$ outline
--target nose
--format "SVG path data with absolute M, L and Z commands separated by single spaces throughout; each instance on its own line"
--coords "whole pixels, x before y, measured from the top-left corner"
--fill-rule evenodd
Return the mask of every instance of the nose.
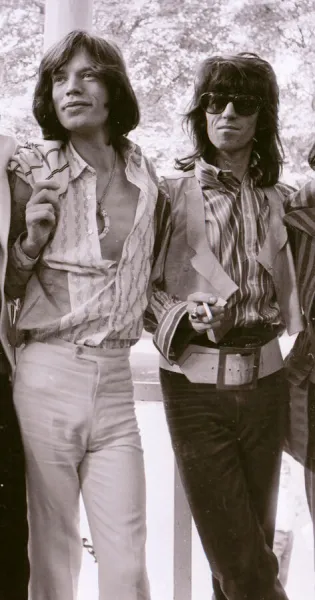
M 82 86 L 79 78 L 74 74 L 71 74 L 68 76 L 66 90 L 66 95 L 73 95 L 80 94 L 82 91 Z
M 222 111 L 222 116 L 226 117 L 227 118 L 232 118 L 237 116 L 234 107 L 233 102 L 229 102 L 226 106 L 223 112 Z

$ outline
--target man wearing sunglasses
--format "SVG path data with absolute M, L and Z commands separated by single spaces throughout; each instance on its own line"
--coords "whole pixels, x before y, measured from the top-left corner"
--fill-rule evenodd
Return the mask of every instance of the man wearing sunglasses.
M 160 377 L 169 429 L 180 473 L 196 525 L 213 574 L 214 599 L 219 600 L 284 600 L 287 596 L 277 577 L 278 565 L 272 550 L 280 469 L 288 395 L 278 337 L 285 327 L 291 335 L 303 328 L 291 253 L 283 220 L 284 212 L 296 202 L 304 204 L 313 199 L 311 183 L 295 197 L 291 188 L 278 182 L 282 164 L 282 151 L 278 131 L 278 88 L 275 75 L 270 65 L 256 55 L 243 53 L 234 56 L 210 58 L 204 61 L 196 79 L 194 97 L 185 118 L 195 144 L 192 155 L 177 161 L 177 172 L 161 182 L 165 195 L 164 221 L 166 233 L 153 273 L 153 295 L 147 315 L 146 328 L 154 334 L 154 341 L 161 353 Z

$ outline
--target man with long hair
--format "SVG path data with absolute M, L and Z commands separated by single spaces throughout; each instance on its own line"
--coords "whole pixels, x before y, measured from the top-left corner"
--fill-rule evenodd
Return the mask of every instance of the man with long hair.
M 278 131 L 278 87 L 275 75 L 269 63 L 254 54 L 241 53 L 233 56 L 216 56 L 203 61 L 196 79 L 193 99 L 186 118 L 194 143 L 194 153 L 177 162 L 177 172 L 162 181 L 166 201 L 163 218 L 167 232 L 153 271 L 154 292 L 147 314 L 146 328 L 154 334 L 154 341 L 160 352 L 160 376 L 168 424 L 179 470 L 197 528 L 213 574 L 214 596 L 216 600 L 278 600 L 288 598 L 277 577 L 278 569 L 276 558 L 272 551 L 280 468 L 288 398 L 288 386 L 285 379 L 278 337 L 286 326 L 291 335 L 303 328 L 292 258 L 287 233 L 282 221 L 285 212 L 297 202 L 305 204 L 314 198 L 311 183 L 295 198 L 292 188 L 278 182 L 282 164 L 282 151 Z
M 10 237 L 17 240 L 12 248 L 7 287 L 10 296 L 23 296 L 23 304 L 17 324 L 17 335 L 25 344 L 18 357 L 14 386 L 14 399 L 23 435 L 27 467 L 29 506 L 31 581 L 31 600 L 75 600 L 82 549 L 79 527 L 79 493 L 82 493 L 98 563 L 100 599 L 148 600 L 150 596 L 145 563 L 145 485 L 143 455 L 135 413 L 129 357 L 131 347 L 140 337 L 150 275 L 155 231 L 155 210 L 158 194 L 157 179 L 152 165 L 126 136 L 139 122 L 138 104 L 119 50 L 104 39 L 75 30 L 50 49 L 41 60 L 33 105 L 34 115 L 42 129 L 44 140 L 18 149 L 10 164 L 13 219 Z

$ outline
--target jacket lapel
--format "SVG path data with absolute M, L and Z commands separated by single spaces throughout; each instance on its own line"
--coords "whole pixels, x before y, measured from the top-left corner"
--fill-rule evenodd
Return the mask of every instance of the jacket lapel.
M 285 245 L 287 243 L 288 237 L 286 228 L 283 223 L 284 214 L 284 209 L 278 193 L 274 188 L 262 188 L 267 197 L 270 211 L 269 226 L 265 241 L 262 248 L 257 257 L 257 261 L 270 273 L 273 274 L 273 271 L 275 260 L 279 252 Z
M 283 222 L 284 214 L 283 202 L 280 193 L 276 188 L 264 188 L 264 192 L 268 199 L 270 211 L 269 227 L 265 242 L 257 259 L 271 275 L 274 283 L 275 290 L 281 313 L 285 321 L 289 335 L 291 335 L 304 329 L 304 325 L 300 309 L 299 300 L 295 270 L 292 253 L 288 241 L 288 236 L 286 228 Z
M 193 178 L 193 182 L 189 191 L 185 193 L 187 220 L 187 240 L 190 248 L 195 252 L 191 259 L 191 263 L 194 269 L 204 278 L 208 281 L 210 291 L 215 295 L 227 300 L 238 288 L 232 279 L 226 274 L 210 248 L 207 239 L 204 211 L 204 206 L 202 194 L 196 178 Z

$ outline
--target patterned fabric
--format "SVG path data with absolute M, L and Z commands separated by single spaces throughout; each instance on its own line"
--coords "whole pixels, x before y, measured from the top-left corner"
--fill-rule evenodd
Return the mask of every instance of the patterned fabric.
M 201 160 L 196 163 L 195 172 L 202 189 L 205 203 L 205 216 L 208 241 L 213 252 L 225 271 L 238 286 L 238 290 L 229 300 L 227 306 L 235 327 L 240 327 L 253 323 L 280 323 L 280 310 L 276 300 L 275 293 L 271 276 L 256 259 L 258 254 L 264 243 L 268 229 L 269 219 L 269 206 L 268 201 L 261 188 L 254 187 L 253 182 L 246 173 L 241 183 L 232 175 L 231 171 L 223 171 Z
M 285 216 L 284 221 L 291 233 L 297 279 L 299 288 L 300 301 L 307 323 L 307 327 L 305 331 L 299 334 L 291 351 L 286 359 L 287 374 L 290 385 L 290 416 L 287 436 L 288 452 L 303 465 L 310 464 L 315 457 L 314 431 L 310 422 L 312 399 L 312 386 L 310 380 L 315 364 L 315 337 L 311 317 L 314 312 L 315 286 L 315 208 L 308 208 L 301 210 L 293 210 Z M 310 206 L 314 182 L 310 181 L 304 187 L 297 196 L 295 206 L 299 200 L 299 194 Z M 309 480 L 305 485 L 310 490 L 308 486 Z M 306 469 L 306 481 L 308 470 Z
M 312 339 L 314 335 L 313 327 L 310 319 L 314 305 L 315 295 L 315 208 L 308 208 L 303 210 L 296 210 L 292 211 L 286 215 L 284 220 L 286 225 L 291 228 L 294 234 L 293 244 L 295 249 L 294 257 L 301 304 L 307 323 L 307 331 L 300 333 L 287 359 L 287 363 L 289 378 L 293 385 L 305 385 L 315 364 L 315 348 Z M 303 187 L 303 194 L 306 192 Z
M 175 357 L 171 349 L 176 335 L 176 344 L 183 349 L 189 342 L 192 336 L 191 331 L 187 326 L 187 317 L 186 304 L 181 297 L 171 296 L 165 292 L 165 266 L 167 262 L 169 247 L 174 236 L 173 228 L 175 219 L 179 228 L 182 221 L 178 216 L 169 195 L 167 181 L 171 183 L 172 179 L 162 181 L 163 190 L 165 194 L 164 219 L 165 234 L 160 254 L 155 263 L 153 273 L 153 288 L 154 292 L 150 300 L 150 304 L 145 316 L 145 326 L 147 330 L 154 334 L 154 340 L 160 352 L 171 363 Z M 256 245 L 256 257 L 254 248 L 249 245 L 249 250 L 244 258 L 250 265 L 252 277 L 259 273 L 256 290 L 254 307 L 260 309 L 260 321 L 267 322 L 269 314 L 271 322 L 277 322 L 276 314 L 279 320 L 279 310 L 278 305 L 273 297 L 274 291 L 273 283 L 271 279 L 272 270 L 267 271 L 266 264 L 263 269 L 257 262 L 258 245 L 262 244 L 268 230 L 269 236 L 270 201 L 271 187 L 268 194 L 269 207 L 266 206 L 263 190 L 256 189 L 248 177 L 246 177 L 246 193 L 245 208 L 237 212 L 241 227 L 235 229 L 236 237 L 235 242 L 240 236 L 244 241 L 244 216 L 251 215 L 250 226 L 246 228 L 246 240 L 252 242 L 257 234 Z M 311 206 L 314 201 L 312 190 L 309 184 L 298 192 L 283 183 L 278 183 L 273 189 L 273 193 L 283 204 L 283 208 L 288 211 L 296 207 Z M 219 263 L 221 259 L 218 229 L 218 224 L 214 222 L 208 195 L 209 190 L 203 193 L 207 227 L 210 220 L 218 243 L 213 246 L 213 253 L 217 252 Z M 223 181 L 219 179 L 219 169 L 213 169 L 211 181 L 214 187 L 213 195 L 219 197 L 222 203 L 218 203 L 224 213 L 225 205 L 226 190 L 224 175 Z M 294 331 L 301 331 L 303 325 L 299 315 L 298 303 L 292 303 L 292 296 L 287 297 L 282 293 L 286 299 L 286 308 L 291 320 L 296 318 L 300 324 Z M 186 195 L 185 177 L 189 174 L 183 173 L 180 184 L 176 177 L 177 194 Z M 248 324 L 250 320 L 236 321 L 237 306 L 234 310 L 234 321 L 229 319 L 225 321 L 227 329 L 241 323 Z M 228 188 L 235 190 L 236 184 L 231 178 L 229 173 L 225 177 L 229 179 Z M 227 301 L 235 301 L 240 297 L 241 291 L 236 291 Z M 231 273 L 231 266 L 225 257 L 225 269 Z M 239 272 L 242 276 L 244 261 L 241 260 Z M 245 296 L 249 292 L 244 281 Z M 266 282 L 266 288 L 261 289 L 262 281 Z M 233 210 L 232 202 L 228 200 L 228 206 Z M 227 238 L 226 247 L 232 249 Z M 258 291 L 262 291 L 263 297 L 259 298 Z M 250 301 L 248 307 L 253 311 L 253 306 Z M 191 183 L 191 190 L 192 195 L 195 186 Z M 259 207 L 265 218 L 261 219 Z M 252 196 L 256 196 L 256 201 L 251 202 Z M 211 243 L 209 229 L 208 231 L 208 241 Z M 242 250 L 239 243 L 239 256 Z M 183 288 L 187 287 L 183 279 Z M 186 314 L 186 326 L 183 318 Z M 244 279 L 240 275 L 240 283 Z M 168 260 L 172 262 L 172 255 Z M 240 230 L 243 235 L 239 236 Z
M 10 170 L 33 187 L 35 182 L 44 179 L 55 179 L 59 184 L 60 212 L 54 236 L 44 249 L 34 270 L 34 262 L 25 257 L 18 240 L 11 255 L 16 272 L 33 271 L 32 277 L 28 285 L 17 329 L 29 332 L 31 337 L 39 341 L 55 336 L 79 344 L 115 347 L 133 344 L 140 337 L 142 328 L 142 316 L 147 303 L 147 292 L 151 267 L 155 228 L 154 214 L 158 192 L 157 181 L 153 167 L 142 154 L 139 147 L 130 143 L 125 154 L 127 179 L 139 188 L 139 198 L 133 227 L 125 242 L 119 264 L 103 259 L 96 221 L 96 172 L 69 146 L 63 147 L 60 142 L 45 142 L 21 148 L 11 161 Z

